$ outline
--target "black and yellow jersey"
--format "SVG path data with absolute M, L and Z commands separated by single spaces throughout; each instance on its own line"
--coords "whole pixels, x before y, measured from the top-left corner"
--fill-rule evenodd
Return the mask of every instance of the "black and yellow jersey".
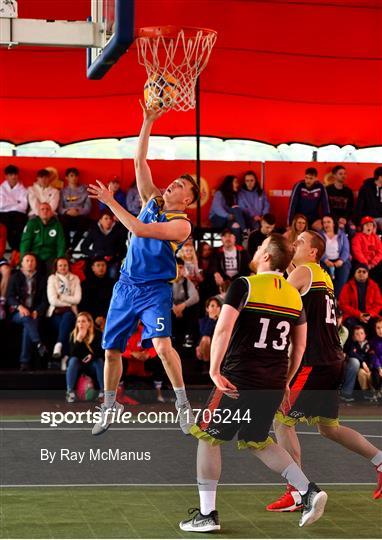
M 307 323 L 307 344 L 303 359 L 303 364 L 308 366 L 321 365 L 326 365 L 343 361 L 343 354 L 340 343 L 337 326 L 335 308 L 335 300 L 332 280 L 326 271 L 325 271 L 316 263 L 308 263 L 301 265 L 309 269 L 311 277 L 310 284 L 308 290 L 301 295 L 306 315 Z
M 284 279 L 281 273 L 275 272 L 264 272 L 254 276 L 238 278 L 231 286 L 226 296 L 225 303 L 241 311 L 235 324 L 222 369 L 222 373 L 226 375 L 240 388 L 265 388 L 269 389 L 284 388 L 288 364 L 288 350 L 290 335 L 293 325 L 305 323 L 301 297 L 296 289 Z

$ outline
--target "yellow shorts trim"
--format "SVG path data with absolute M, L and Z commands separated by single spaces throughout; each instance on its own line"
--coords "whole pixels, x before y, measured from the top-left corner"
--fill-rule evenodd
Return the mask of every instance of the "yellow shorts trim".
M 290 427 L 296 426 L 297 423 L 306 423 L 309 425 L 315 425 L 320 423 L 326 426 L 339 427 L 339 418 L 329 418 L 320 416 L 310 417 L 306 417 L 304 416 L 296 419 L 288 416 L 279 411 L 278 410 L 274 418 L 279 422 Z
M 191 428 L 189 433 L 198 439 L 203 440 L 213 446 L 216 446 L 222 444 L 227 441 L 216 439 L 207 433 L 202 430 L 195 423 Z
M 242 440 L 237 441 L 237 446 L 238 450 L 241 450 L 248 449 L 252 448 L 256 450 L 262 450 L 269 446 L 269 445 L 274 444 L 274 440 L 269 436 L 268 437 L 265 441 L 260 442 L 248 441 L 249 442 Z

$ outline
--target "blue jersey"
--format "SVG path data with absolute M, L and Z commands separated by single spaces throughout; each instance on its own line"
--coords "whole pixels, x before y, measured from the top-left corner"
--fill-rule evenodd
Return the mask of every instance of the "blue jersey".
M 131 284 L 142 285 L 146 285 L 155 282 L 168 282 L 175 279 L 177 274 L 177 269 L 175 255 L 183 243 L 179 243 L 175 241 L 162 240 L 150 238 L 143 238 L 132 235 L 127 255 L 121 267 L 121 277 L 127 279 Z M 150 200 L 141 211 L 138 218 L 142 223 L 163 222 L 167 222 L 174 219 L 185 219 L 189 221 L 186 214 L 180 211 L 163 211 L 164 202 L 162 197 L 158 196 Z

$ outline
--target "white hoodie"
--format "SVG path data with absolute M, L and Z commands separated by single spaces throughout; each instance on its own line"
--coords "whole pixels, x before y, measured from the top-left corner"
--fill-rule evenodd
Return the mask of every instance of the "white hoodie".
M 34 216 L 38 215 L 39 207 L 40 203 L 49 203 L 51 207 L 53 212 L 56 213 L 59 203 L 60 193 L 56 188 L 49 186 L 45 188 L 40 186 L 36 181 L 32 186 L 28 188 L 28 198 L 30 207 L 29 216 Z
M 0 212 L 10 212 L 14 211 L 22 213 L 26 213 L 28 205 L 27 189 L 19 182 L 12 188 L 7 180 L 4 180 L 0 187 Z

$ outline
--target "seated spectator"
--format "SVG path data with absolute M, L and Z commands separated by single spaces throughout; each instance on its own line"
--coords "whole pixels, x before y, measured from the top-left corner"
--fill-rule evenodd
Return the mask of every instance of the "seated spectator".
M 89 228 L 91 222 L 89 216 L 92 207 L 90 198 L 88 197 L 87 186 L 80 184 L 79 176 L 79 172 L 77 168 L 68 168 L 65 173 L 65 179 L 68 185 L 60 192 L 60 199 L 59 210 L 60 220 L 63 226 L 65 234 L 67 246 L 74 250 L 84 234 Z M 70 233 L 74 231 L 74 235 L 71 239 Z
M 330 213 L 339 224 L 340 219 L 342 227 L 347 229 L 350 232 L 354 227 L 351 222 L 351 219 L 354 212 L 354 196 L 353 192 L 345 183 L 347 175 L 347 172 L 344 166 L 338 165 L 332 168 L 332 174 L 333 182 L 325 188 L 329 199 Z
M 218 288 L 215 282 L 213 264 L 214 266 L 214 260 L 213 247 L 207 242 L 203 241 L 199 243 L 198 250 L 198 263 L 201 273 L 202 280 L 199 285 L 198 289 L 200 297 L 200 302 L 202 306 L 203 312 L 201 310 L 200 315 L 204 314 L 204 304 L 208 298 L 218 293 Z
M 0 222 L 0 285 L 0 320 L 4 320 L 6 317 L 6 312 L 5 307 L 6 301 L 6 297 L 9 281 L 11 270 L 10 266 L 8 262 L 4 257 L 5 250 L 6 246 L 6 227 Z
M 377 167 L 374 172 L 374 177 L 365 180 L 359 192 L 357 201 L 356 210 L 355 212 L 359 223 L 364 216 L 370 216 L 374 218 L 377 223 L 379 230 L 382 231 L 382 167 Z
M 250 260 L 247 251 L 241 246 L 236 245 L 236 239 L 234 234 L 229 229 L 225 229 L 222 233 L 221 237 L 222 241 L 222 246 L 215 251 L 213 265 L 215 282 L 218 288 L 226 281 L 232 282 L 236 277 L 250 275 L 249 264 Z
M 136 180 L 133 185 L 128 189 L 126 196 L 126 201 L 125 206 L 128 211 L 134 216 L 138 216 L 141 210 L 142 205 L 142 201 L 137 188 Z
M 378 318 L 375 322 L 375 337 L 371 339 L 370 344 L 370 363 L 371 377 L 374 389 L 379 393 L 377 397 L 381 398 L 382 396 L 381 390 L 382 376 L 382 318 Z
M 60 191 L 49 185 L 50 179 L 50 174 L 48 170 L 44 169 L 40 169 L 37 173 L 36 177 L 36 181 L 32 186 L 28 188 L 28 200 L 30 208 L 29 217 L 34 217 L 39 215 L 39 209 L 41 204 L 48 202 L 54 215 L 58 209 L 60 197 Z
M 44 357 L 47 352 L 46 348 L 42 341 L 39 328 L 39 322 L 45 316 L 48 306 L 46 291 L 46 278 L 37 271 L 37 261 L 36 256 L 32 253 L 26 253 L 22 256 L 21 263 L 21 268 L 11 275 L 7 296 L 7 301 L 12 321 L 23 326 L 20 360 L 20 370 L 25 371 L 29 369 L 31 363 L 33 348 L 35 346 L 40 357 Z
M 165 374 L 162 363 L 153 347 L 149 348 L 142 348 L 142 338 L 143 326 L 141 322 L 140 322 L 136 331 L 129 339 L 127 343 L 126 348 L 122 356 L 125 374 L 124 379 L 127 384 L 128 382 L 129 373 L 134 373 L 134 365 L 138 364 L 142 364 L 146 373 L 152 373 L 153 381 L 153 385 L 155 389 L 157 401 L 163 403 L 165 400 L 162 393 L 162 387 Z M 122 403 L 124 400 L 122 397 Z
M 20 244 L 21 236 L 27 220 L 27 215 L 28 201 L 27 190 L 19 180 L 19 169 L 13 165 L 8 165 L 4 170 L 5 178 L 0 187 L 0 222 L 6 226 L 7 238 L 9 245 L 12 251 L 18 252 L 20 248 Z
M 66 374 L 66 383 L 67 387 L 66 402 L 72 403 L 76 400 L 75 387 L 79 376 L 82 371 L 97 381 L 99 388 L 99 399 L 103 398 L 104 392 L 104 352 L 101 347 L 102 333 L 94 327 L 94 322 L 90 314 L 86 312 L 81 312 L 77 315 L 75 327 L 70 337 L 69 350 L 69 357 Z
M 86 256 L 92 259 L 96 257 L 105 259 L 108 263 L 110 277 L 116 278 L 122 260 L 126 253 L 126 247 L 127 229 L 114 219 L 109 210 L 103 210 L 97 223 L 90 229 L 88 234 L 82 243 L 81 250 Z
M 205 310 L 206 314 L 199 322 L 200 339 L 199 344 L 196 349 L 196 355 L 198 359 L 206 363 L 210 363 L 210 351 L 212 338 L 221 309 L 222 304 L 220 300 L 215 297 L 210 297 L 205 304 Z
M 377 319 L 380 315 L 382 311 L 382 295 L 377 284 L 371 279 L 369 279 L 369 271 L 367 265 L 359 263 L 356 268 L 354 275 L 344 286 L 339 297 L 339 306 L 343 313 L 344 323 L 349 329 L 356 325 L 363 325 L 371 330 L 374 323 L 373 319 Z
M 107 262 L 101 257 L 97 257 L 92 260 L 91 270 L 87 278 L 82 283 L 82 298 L 80 306 L 81 311 L 86 311 L 91 314 L 97 327 L 103 331 L 110 302 L 111 299 L 114 282 L 111 278 L 107 276 Z
M 317 178 L 317 169 L 310 167 L 306 169 L 304 179 L 294 185 L 289 204 L 287 223 L 291 225 L 293 218 L 296 213 L 300 213 L 306 216 L 309 222 L 309 226 L 316 230 L 320 229 L 320 219 L 321 215 L 328 215 L 330 210 L 327 193 L 324 186 Z
M 347 281 L 351 270 L 350 253 L 350 248 L 348 239 L 346 235 L 338 226 L 332 216 L 324 216 L 322 220 L 323 228 L 320 233 L 325 240 L 326 246 L 325 252 L 321 260 L 322 265 L 332 278 L 334 287 L 334 292 L 337 299 L 344 285 Z
M 272 214 L 265 214 L 262 218 L 260 222 L 260 229 L 252 232 L 249 236 L 248 241 L 248 250 L 249 260 L 252 260 L 254 254 L 262 243 L 274 230 L 276 222 L 276 217 Z
M 369 216 L 364 216 L 361 221 L 361 232 L 355 234 L 354 238 L 352 240 L 352 251 L 355 262 L 366 264 L 369 270 L 370 277 L 378 283 L 382 289 L 382 242 L 378 235 L 375 233 L 376 227 L 375 220 Z
M 114 178 L 108 182 L 107 186 L 108 188 L 114 195 L 115 200 L 124 208 L 126 209 L 126 194 L 120 187 L 120 183 L 117 177 Z M 104 203 L 100 202 L 99 203 L 99 209 L 102 213 L 106 210 L 108 210 L 108 208 Z
M 172 320 L 172 325 L 173 335 L 178 343 L 187 348 L 192 347 L 195 341 L 197 330 L 198 309 L 199 295 L 197 290 L 191 280 L 186 277 L 185 267 L 182 259 L 177 258 L 178 274 L 176 280 L 172 282 L 173 297 Z
M 213 198 L 209 214 L 209 218 L 212 226 L 220 229 L 229 228 L 235 235 L 238 242 L 241 242 L 242 234 L 247 227 L 246 223 L 244 210 L 239 206 L 238 199 L 239 188 L 240 186 L 238 178 L 232 175 L 225 176 L 225 178 L 219 189 L 215 194 Z
M 293 245 L 296 240 L 298 236 L 304 231 L 308 230 L 308 221 L 306 217 L 302 214 L 295 214 L 295 215 L 290 226 L 284 235 Z
M 188 240 L 181 249 L 178 253 L 179 257 L 183 260 L 185 268 L 186 277 L 190 279 L 194 284 L 197 288 L 200 282 L 203 279 L 201 270 L 199 269 L 197 256 L 192 240 Z
M 260 221 L 263 215 L 269 212 L 270 205 L 267 197 L 260 184 L 256 174 L 254 171 L 247 171 L 244 176 L 244 179 L 242 187 L 239 192 L 238 197 L 238 201 L 239 207 L 243 209 L 246 215 L 248 228 L 251 230 L 257 229 L 260 225 Z
M 58 220 L 54 215 L 49 203 L 42 203 L 39 205 L 38 216 L 31 219 L 26 226 L 21 239 L 20 248 L 21 257 L 28 252 L 32 252 L 38 257 L 39 261 L 43 262 L 48 273 L 55 259 L 61 257 L 65 257 L 65 238 L 62 226 Z
M 77 307 L 81 299 L 81 286 L 79 278 L 69 271 L 69 262 L 66 258 L 62 257 L 54 262 L 53 269 L 53 273 L 49 276 L 47 286 L 47 294 L 49 305 L 47 316 L 49 317 L 52 324 L 57 335 L 57 340 L 53 352 L 53 359 L 59 359 L 63 357 L 67 360 L 70 333 L 73 329 L 78 311 Z M 65 362 L 62 367 L 66 367 Z
M 49 185 L 54 188 L 60 191 L 62 190 L 64 186 L 64 182 L 59 176 L 58 171 L 55 167 L 49 166 L 45 167 L 44 167 L 49 173 Z
M 364 378 L 364 373 L 360 373 L 361 370 L 368 369 L 369 355 L 370 346 L 366 336 L 365 329 L 359 325 L 353 327 L 351 334 L 351 339 L 347 349 L 348 349 L 348 362 L 352 367 L 352 371 L 357 373 L 361 389 L 364 391 L 368 389 L 368 387 L 365 383 Z M 346 395 L 343 389 L 342 390 L 343 395 L 351 397 L 354 387 L 355 381 L 354 379 L 353 387 L 346 388 Z M 363 397 L 366 397 L 365 391 Z

